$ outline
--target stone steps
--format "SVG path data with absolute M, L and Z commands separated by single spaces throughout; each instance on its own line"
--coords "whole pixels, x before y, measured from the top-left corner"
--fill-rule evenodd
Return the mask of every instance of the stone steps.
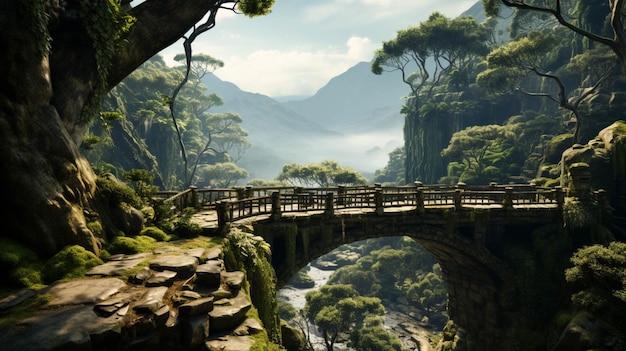
M 89 278 L 55 283 L 37 293 L 30 290 L 15 294 L 0 302 L 0 312 L 11 313 L 11 308 L 32 296 L 46 294 L 51 299 L 35 316 L 22 320 L 12 327 L 0 330 L 0 344 L 5 351 L 59 350 L 63 349 L 84 350 L 108 349 L 115 350 L 234 350 L 241 351 L 248 350 L 253 342 L 250 335 L 264 331 L 259 322 L 246 316 L 252 305 L 247 296 L 240 290 L 246 276 L 241 271 L 229 272 L 225 270 L 222 249 L 180 249 L 172 246 L 160 249 L 152 254 L 120 255 L 112 256 L 107 263 L 93 268 L 86 274 Z M 120 278 L 133 272 L 126 282 Z

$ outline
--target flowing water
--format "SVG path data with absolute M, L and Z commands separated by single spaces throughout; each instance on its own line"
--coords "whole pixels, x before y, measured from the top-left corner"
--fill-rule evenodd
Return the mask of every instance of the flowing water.
M 426 351 L 430 351 L 431 349 L 427 341 L 429 331 L 419 326 L 417 321 L 414 317 L 395 311 L 388 310 L 388 312 L 385 316 L 385 326 L 395 332 L 400 338 L 406 350 Z M 317 290 L 326 283 L 333 272 L 332 270 L 322 270 L 309 264 L 308 268 L 308 275 L 312 278 L 315 283 L 314 287 L 301 289 L 293 287 L 288 284 L 278 292 L 278 299 L 289 303 L 294 306 L 297 310 L 303 310 L 306 302 L 305 294 L 310 291 Z M 310 324 L 309 328 L 311 341 L 315 351 L 326 351 L 323 339 L 314 326 Z M 334 350 L 339 351 L 352 351 L 353 349 L 344 344 L 335 344 Z M 401 325 L 411 325 L 411 332 L 407 332 Z

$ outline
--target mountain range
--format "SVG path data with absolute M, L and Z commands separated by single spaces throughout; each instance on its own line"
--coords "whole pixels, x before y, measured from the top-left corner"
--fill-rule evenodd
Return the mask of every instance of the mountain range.
M 249 171 L 251 178 L 274 179 L 280 172 L 283 165 L 290 163 L 302 164 L 333 160 L 357 170 L 366 176 L 386 165 L 389 152 L 403 144 L 402 130 L 403 116 L 399 113 L 403 102 L 402 97 L 408 89 L 398 76 L 392 74 L 374 75 L 370 70 L 370 62 L 360 62 L 343 73 L 333 78 L 312 96 L 300 100 L 282 101 L 261 94 L 243 91 L 232 83 L 223 81 L 213 74 L 204 77 L 203 82 L 211 93 L 215 93 L 222 98 L 224 104 L 211 110 L 215 112 L 235 112 L 243 118 L 242 126 L 248 133 L 248 138 L 252 146 L 237 163 Z
M 225 102 L 221 107 L 213 108 L 212 112 L 235 112 L 243 118 L 242 127 L 247 130 L 252 146 L 237 163 L 251 174 L 250 178 L 273 179 L 280 173 L 282 166 L 289 163 L 304 164 L 332 160 L 360 171 L 365 177 L 371 177 L 374 171 L 382 168 L 387 164 L 389 152 L 403 145 L 403 132 L 404 118 L 400 111 L 404 102 L 403 96 L 408 94 L 410 88 L 402 82 L 399 72 L 384 73 L 378 76 L 370 71 L 371 62 L 360 62 L 343 73 L 333 78 L 312 96 L 293 100 L 283 97 L 273 98 L 256 93 L 243 91 L 232 83 L 223 81 L 213 74 L 206 75 L 203 79 L 209 93 L 216 93 Z M 460 16 L 471 16 L 481 23 L 485 17 L 482 1 L 478 1 Z M 503 7 L 499 26 L 502 34 L 510 21 L 511 9 Z

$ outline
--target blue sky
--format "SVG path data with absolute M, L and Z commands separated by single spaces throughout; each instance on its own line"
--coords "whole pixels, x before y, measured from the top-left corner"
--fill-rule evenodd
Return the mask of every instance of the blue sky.
M 312 95 L 333 77 L 342 73 L 357 63 L 371 60 L 375 49 L 379 48 L 384 41 L 394 38 L 397 31 L 424 21 L 433 11 L 438 11 L 449 17 L 456 17 L 474 4 L 475 0 L 277 0 L 269 16 L 251 19 L 225 10 L 218 13 L 216 27 L 200 36 L 193 45 L 194 53 L 205 53 L 225 62 L 225 66 L 214 73 L 220 78 L 234 83 L 244 90 L 274 97 L 290 95 Z M 183 52 L 182 44 L 178 42 L 160 53 L 169 63 L 175 54 Z

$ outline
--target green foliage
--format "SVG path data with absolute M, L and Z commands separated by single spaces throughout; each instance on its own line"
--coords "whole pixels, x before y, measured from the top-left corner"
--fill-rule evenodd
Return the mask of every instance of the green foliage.
M 350 285 L 340 284 L 335 284 L 331 285 L 324 285 L 318 290 L 308 292 L 305 296 L 306 301 L 305 310 L 306 316 L 315 323 L 322 332 L 326 344 L 328 349 L 332 351 L 332 346 L 340 335 L 349 333 L 362 328 L 367 316 L 378 315 L 383 315 L 385 311 L 379 298 L 360 296 L 356 290 Z
M 621 327 L 626 327 L 623 317 L 626 313 L 626 268 L 626 243 L 620 242 L 611 242 L 607 245 L 599 245 L 585 246 L 574 253 L 570 260 L 573 266 L 565 270 L 565 280 L 574 286 L 576 293 L 572 295 L 572 302 L 576 305 L 606 319 L 610 322 L 617 323 Z
M 100 120 L 90 128 L 92 134 L 104 140 L 112 140 L 114 135 L 117 146 L 110 142 L 96 146 L 86 154 L 92 163 L 113 165 L 117 169 L 147 169 L 159 185 L 167 189 L 186 187 L 197 181 L 205 181 L 195 176 L 199 168 L 219 162 L 236 162 L 251 145 L 247 140 L 247 133 L 241 126 L 242 118 L 235 113 L 210 113 L 211 108 L 222 105 L 223 101 L 216 94 L 209 94 L 201 80 L 203 76 L 222 66 L 223 62 L 204 54 L 197 54 L 192 57 L 189 83 L 184 85 L 177 96 L 173 112 L 168 108 L 172 98 L 169 94 L 176 89 L 181 75 L 181 67 L 169 67 L 158 54 L 146 62 L 114 88 L 104 101 L 103 109 L 122 112 L 127 118 L 114 124 Z M 172 112 L 176 119 L 176 129 L 172 125 Z M 119 149 L 127 150 L 121 155 Z M 177 59 L 185 59 L 179 55 Z
M 278 304 L 278 313 L 280 318 L 284 320 L 289 321 L 297 317 L 298 315 L 298 310 L 291 304 L 285 301 L 279 301 Z
M 395 149 L 389 153 L 389 159 L 386 166 L 381 170 L 376 170 L 374 176 L 374 182 L 383 184 L 384 185 L 400 185 L 404 184 L 405 174 L 405 159 L 406 157 L 403 146 Z
M 156 240 L 150 236 L 139 235 L 134 237 L 117 236 L 111 241 L 107 247 L 107 251 L 113 254 L 131 254 L 143 252 L 148 252 L 152 250 L 155 246 Z
M 232 229 L 228 234 L 223 245 L 226 267 L 232 270 L 237 269 L 245 271 L 248 282 L 255 288 L 249 291 L 252 302 L 257 309 L 259 317 L 263 324 L 271 341 L 279 343 L 281 338 L 280 329 L 280 321 L 278 315 L 278 306 L 276 296 L 277 290 L 276 286 L 277 282 L 274 269 L 268 260 L 271 251 L 268 244 L 263 239 L 252 234 L 244 232 L 238 229 Z
M 402 344 L 398 336 L 392 333 L 383 326 L 379 324 L 374 325 L 367 325 L 351 333 L 350 339 L 354 348 L 360 351 L 402 351 Z
M 94 93 L 91 99 L 87 103 L 83 113 L 83 123 L 87 124 L 98 111 L 103 98 L 106 93 L 106 87 L 109 70 L 112 64 L 112 60 L 117 51 L 121 49 L 125 35 L 129 32 L 136 19 L 121 10 L 119 1 L 113 0 L 101 0 L 97 1 L 83 0 L 78 1 L 79 9 L 79 15 L 87 32 L 93 41 L 96 62 L 98 70 L 99 79 L 94 89 Z
M 32 38 L 38 38 L 37 48 L 41 57 L 48 55 L 51 45 L 51 37 L 48 29 L 49 19 L 45 8 L 50 5 L 44 0 L 23 0 L 21 1 L 17 1 L 18 9 L 21 21 L 29 24 L 29 29 L 35 34 Z M 0 15 L 0 22 L 5 23 L 2 17 L 6 15 L 11 15 L 9 11 L 3 11 L 4 15 Z
M 575 229 L 587 228 L 596 223 L 597 221 L 596 210 L 593 205 L 587 202 L 576 200 L 578 199 L 567 197 L 563 206 L 563 218 L 566 226 Z
M 418 275 L 415 282 L 409 285 L 406 294 L 408 300 L 414 303 L 425 311 L 430 312 L 436 311 L 447 298 L 447 288 L 441 274 L 441 270 L 438 264 L 433 268 L 433 272 L 429 272 L 424 274 Z
M 152 185 L 154 179 L 154 175 L 150 173 L 150 171 L 143 169 L 132 169 L 134 170 L 122 172 L 123 177 L 131 183 L 137 195 L 141 197 L 146 202 L 154 196 L 159 190 L 157 186 Z
M 198 224 L 192 221 L 192 216 L 195 211 L 191 208 L 188 208 L 183 211 L 183 213 L 174 221 L 172 230 L 173 234 L 179 237 L 184 238 L 193 238 L 198 236 L 202 234 L 202 227 Z
M 273 5 L 275 0 L 242 0 L 237 2 L 238 9 L 244 13 L 247 17 L 263 16 L 269 14 Z
M 110 177 L 98 177 L 96 181 L 97 189 L 96 196 L 102 200 L 102 202 L 110 208 L 116 208 L 122 204 L 127 204 L 134 207 L 141 207 L 142 202 L 139 196 L 135 193 L 133 189 L 126 185 Z
M 36 253 L 23 245 L 11 239 L 4 237 L 0 237 L 0 273 L 5 279 L 5 288 L 35 287 L 42 284 L 43 280 L 40 273 L 42 265 Z
M 295 186 L 303 186 L 307 187 L 316 186 L 322 187 L 337 186 L 341 185 L 345 186 L 364 185 L 368 182 L 359 172 L 351 168 L 340 165 L 335 161 L 327 160 L 320 163 L 313 163 L 305 165 L 290 164 L 284 165 L 281 173 L 276 178 L 277 181 L 283 181 Z
M 204 186 L 216 188 L 227 188 L 236 185 L 238 180 L 247 178 L 249 175 L 245 169 L 238 166 L 232 162 L 220 162 L 210 165 L 206 165 L 200 168 L 199 168 L 197 177 L 200 180 L 196 183 L 200 186 Z
M 57 280 L 78 278 L 83 276 L 91 268 L 103 264 L 103 261 L 91 252 L 78 245 L 70 246 L 64 248 L 47 261 L 44 267 L 43 276 L 47 283 L 51 283 Z
M 503 126 L 497 125 L 487 125 L 483 126 L 472 126 L 453 134 L 448 146 L 442 150 L 441 155 L 450 159 L 448 178 L 453 179 L 458 177 L 459 181 L 469 184 L 487 184 L 491 182 L 506 182 L 509 175 L 521 172 L 520 168 L 515 166 L 511 161 L 517 157 L 513 133 Z

